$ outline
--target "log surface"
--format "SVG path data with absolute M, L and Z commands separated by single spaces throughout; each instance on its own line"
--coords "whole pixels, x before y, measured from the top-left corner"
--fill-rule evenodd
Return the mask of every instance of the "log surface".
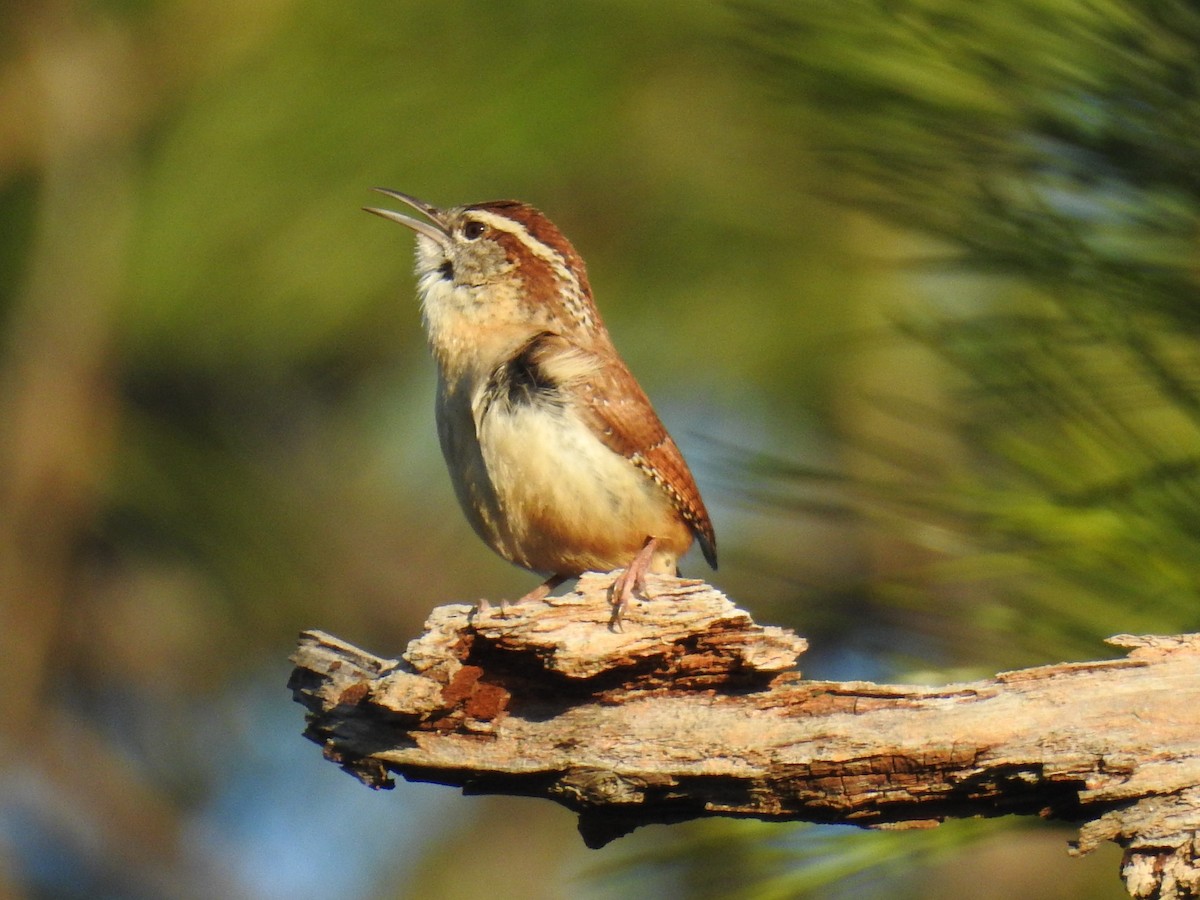
M 650 598 L 629 609 L 621 632 L 609 628 L 608 576 L 585 575 L 576 591 L 543 603 L 490 611 L 459 604 L 438 607 L 400 659 L 381 658 L 315 630 L 301 634 L 289 687 L 308 711 L 306 735 L 323 747 L 326 756 L 372 787 L 389 787 L 393 775 L 462 787 L 467 792 L 544 796 L 577 811 L 584 840 L 596 847 L 638 826 L 719 814 L 884 827 L 929 827 L 949 817 L 1031 814 L 1079 822 L 1078 853 L 1111 839 L 1127 849 L 1122 873 L 1133 897 L 1200 896 L 1197 839 L 1200 829 L 1200 635 L 1116 637 L 1109 642 L 1129 652 L 1119 659 L 1051 665 L 940 687 L 804 680 L 794 665 L 807 643 L 788 630 L 759 625 L 703 581 L 650 577 Z

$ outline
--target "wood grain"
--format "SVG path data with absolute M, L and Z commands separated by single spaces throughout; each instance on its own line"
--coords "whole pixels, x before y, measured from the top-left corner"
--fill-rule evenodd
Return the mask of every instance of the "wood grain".
M 704 582 L 651 576 L 652 599 L 630 608 L 621 633 L 608 630 L 610 576 L 588 574 L 575 591 L 542 604 L 481 612 L 465 605 L 439 606 L 400 659 L 380 658 L 319 632 L 302 633 L 290 686 L 309 714 L 306 735 L 322 746 L 327 757 L 372 787 L 389 787 L 393 775 L 463 787 L 468 792 L 542 796 L 576 810 L 586 843 L 597 847 L 643 824 L 725 815 L 890 827 L 930 827 L 947 818 L 1015 814 L 1060 818 L 1081 824 L 1073 852 L 1085 853 L 1109 839 L 1126 848 L 1123 877 L 1135 897 L 1194 897 L 1200 890 L 1196 851 L 1200 822 L 1200 635 L 1120 637 L 1110 640 L 1129 654 L 1110 660 L 1062 663 L 938 687 L 805 680 L 794 665 L 806 642 L 786 629 L 763 627 Z

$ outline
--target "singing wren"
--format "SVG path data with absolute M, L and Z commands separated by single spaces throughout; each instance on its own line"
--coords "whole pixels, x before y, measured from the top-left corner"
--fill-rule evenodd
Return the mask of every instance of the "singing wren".
M 615 623 L 636 592 L 644 591 L 646 572 L 677 574 L 677 562 L 696 539 L 713 569 L 718 562 L 713 526 L 691 472 L 639 384 L 619 356 L 594 303 L 584 262 L 558 228 L 536 208 L 518 201 L 502 200 L 441 209 L 396 190 L 375 189 L 424 215 L 422 219 L 385 209 L 366 209 L 416 232 L 416 273 L 424 324 L 439 374 L 436 415 L 440 444 L 458 500 L 475 531 L 500 556 L 547 579 L 522 599 L 543 598 L 560 583 L 583 572 L 622 569 L 611 590 Z

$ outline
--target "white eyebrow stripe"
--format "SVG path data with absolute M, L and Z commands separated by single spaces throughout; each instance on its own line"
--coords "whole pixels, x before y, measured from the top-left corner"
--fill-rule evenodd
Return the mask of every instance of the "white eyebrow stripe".
M 498 230 L 513 234 L 533 253 L 550 264 L 556 269 L 556 273 L 561 274 L 575 281 L 574 276 L 565 265 L 563 258 L 556 250 L 535 239 L 524 225 L 506 217 L 486 210 L 471 210 L 469 216 L 485 223 Z
M 557 250 L 537 240 L 523 224 L 500 214 L 482 209 L 471 209 L 466 212 L 467 217 L 480 221 L 496 229 L 513 235 L 535 256 L 549 264 L 554 271 L 569 287 L 564 300 L 567 307 L 589 327 L 593 326 L 593 318 L 587 303 L 584 302 L 582 288 L 574 272 L 567 266 L 564 258 Z

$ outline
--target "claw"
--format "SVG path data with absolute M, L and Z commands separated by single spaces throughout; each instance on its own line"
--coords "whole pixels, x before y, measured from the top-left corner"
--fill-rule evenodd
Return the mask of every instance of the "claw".
M 622 617 L 634 597 L 635 592 L 646 595 L 646 576 L 650 569 L 657 544 L 656 538 L 648 537 L 640 550 L 623 572 L 615 579 L 610 590 L 610 601 L 614 605 L 610 626 L 614 631 L 622 631 Z

